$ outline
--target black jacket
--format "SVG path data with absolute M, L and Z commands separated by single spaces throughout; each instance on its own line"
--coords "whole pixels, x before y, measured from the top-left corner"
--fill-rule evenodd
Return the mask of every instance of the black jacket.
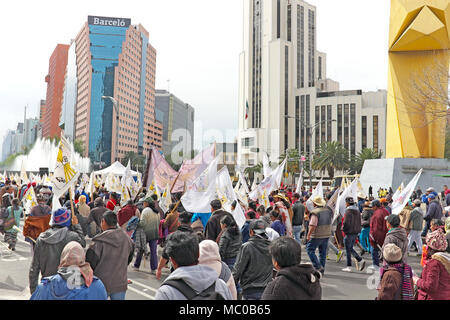
M 373 213 L 373 209 L 369 208 L 363 208 L 363 210 L 361 216 L 361 222 L 362 228 L 365 228 L 370 227 L 370 218 L 372 217 Z
M 361 214 L 359 210 L 356 206 L 352 205 L 352 206 L 347 207 L 345 212 L 343 226 L 342 230 L 346 234 L 352 235 L 361 233 Z
M 217 210 L 218 211 L 213 212 L 211 216 L 206 225 L 205 232 L 205 238 L 208 240 L 216 241 L 221 231 L 220 221 L 225 215 L 229 215 L 232 217 L 231 213 L 225 211 L 221 209 Z
M 244 292 L 258 291 L 262 291 L 272 279 L 272 273 L 273 267 L 272 262 L 272 258 L 269 252 L 270 241 L 262 236 L 255 235 L 249 239 L 246 243 L 242 245 L 239 252 L 234 266 L 232 271 L 235 282 L 239 283 Z
M 278 271 L 274 280 L 268 284 L 260 300 L 321 300 L 322 291 L 320 283 L 320 273 L 313 268 L 311 264 L 302 264 L 284 268 Z
M 237 234 L 235 235 L 234 236 L 230 230 L 226 230 L 222 235 L 220 238 L 219 245 L 219 252 L 222 260 L 237 257 L 239 250 L 242 245 L 242 236 L 239 230 L 237 230 Z
M 292 208 L 293 212 L 292 226 L 302 225 L 303 223 L 305 210 L 305 206 L 299 201 L 295 202 Z

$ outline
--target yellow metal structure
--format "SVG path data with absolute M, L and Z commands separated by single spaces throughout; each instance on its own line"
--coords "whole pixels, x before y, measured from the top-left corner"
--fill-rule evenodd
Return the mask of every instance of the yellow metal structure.
M 435 89 L 444 83 L 446 93 L 448 93 L 448 81 L 450 37 L 450 0 L 391 0 L 389 47 L 389 72 L 386 141 L 386 158 L 444 158 L 446 118 L 437 115 L 446 110 L 446 105 L 438 99 L 434 99 Z

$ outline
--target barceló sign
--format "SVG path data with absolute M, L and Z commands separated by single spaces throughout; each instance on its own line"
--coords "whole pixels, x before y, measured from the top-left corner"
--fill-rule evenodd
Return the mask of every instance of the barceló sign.
M 94 16 L 88 16 L 88 24 L 91 25 L 107 26 L 118 27 L 129 27 L 131 23 L 131 19 L 123 18 L 106 17 Z

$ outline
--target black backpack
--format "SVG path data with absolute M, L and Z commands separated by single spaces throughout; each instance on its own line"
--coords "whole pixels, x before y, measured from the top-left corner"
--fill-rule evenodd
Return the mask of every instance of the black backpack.
M 174 279 L 170 280 L 164 282 L 164 285 L 168 285 L 175 288 L 179 291 L 189 300 L 225 300 L 223 296 L 219 293 L 215 291 L 216 281 L 209 287 L 203 291 L 199 293 L 195 292 L 183 279 Z

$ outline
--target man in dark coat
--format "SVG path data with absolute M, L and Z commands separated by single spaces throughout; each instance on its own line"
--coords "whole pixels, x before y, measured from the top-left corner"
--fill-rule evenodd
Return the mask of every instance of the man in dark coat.
M 388 231 L 385 219 L 385 217 L 390 215 L 388 211 L 384 208 L 379 200 L 373 200 L 372 204 L 374 212 L 372 217 L 370 221 L 370 243 L 372 247 L 372 257 L 373 265 L 379 267 L 379 256 L 381 253 L 380 248 L 383 246 L 386 235 Z
M 210 206 L 211 204 L 211 208 L 212 214 L 206 225 L 205 232 L 205 239 L 209 240 L 216 241 L 221 231 L 221 229 L 220 220 L 226 215 L 228 215 L 232 217 L 231 213 L 228 212 L 222 209 L 222 205 L 220 201 L 221 200 L 216 199 L 211 201 Z
M 264 291 L 261 300 L 321 300 L 322 291 L 320 283 L 321 274 L 317 271 L 309 264 L 301 264 L 301 245 L 293 239 L 288 237 L 281 237 L 274 240 L 271 244 L 269 249 L 275 269 L 278 271 L 274 279 L 268 285 Z
M 95 207 L 90 212 L 87 223 L 88 226 L 93 222 L 95 222 L 95 226 L 92 226 L 88 227 L 88 232 L 89 237 L 93 237 L 97 234 L 101 232 L 101 223 L 103 215 L 108 209 L 105 207 L 102 198 L 99 197 L 95 199 L 94 204 Z
M 292 205 L 293 217 L 292 222 L 293 234 L 296 241 L 300 243 L 301 242 L 300 238 L 300 234 L 301 234 L 304 217 L 305 211 L 305 207 L 300 200 L 301 196 L 297 193 L 296 192 L 293 196 L 294 202 L 293 207 Z

